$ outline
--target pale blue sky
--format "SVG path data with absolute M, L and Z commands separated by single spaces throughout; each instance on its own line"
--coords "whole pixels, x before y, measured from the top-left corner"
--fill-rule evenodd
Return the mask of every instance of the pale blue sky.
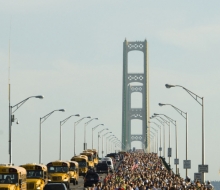
M 43 160 L 45 164 L 58 158 L 59 152 L 59 121 L 64 119 L 70 115 L 78 113 L 84 116 L 100 117 L 99 121 L 95 121 L 87 126 L 87 142 L 91 142 L 91 127 L 103 122 L 114 134 L 121 138 L 122 83 L 122 44 L 125 38 L 129 41 L 141 41 L 147 39 L 149 47 L 150 91 L 150 112 L 164 113 L 178 121 L 179 129 L 179 145 L 180 173 L 184 177 L 183 162 L 185 155 L 185 124 L 183 118 L 170 107 L 159 108 L 158 103 L 170 103 L 189 113 L 189 149 L 188 158 L 192 160 L 192 169 L 188 171 L 191 178 L 201 162 L 201 107 L 185 92 L 181 88 L 165 89 L 165 83 L 178 84 L 182 85 L 205 98 L 206 148 L 206 163 L 210 165 L 206 179 L 215 180 L 219 179 L 218 171 L 220 167 L 218 146 L 220 142 L 219 135 L 220 131 L 218 123 L 219 114 L 220 96 L 219 85 L 220 71 L 220 5 L 219 1 L 190 0 L 178 1 L 174 0 L 160 1 L 141 0 L 137 1 L 110 1 L 106 0 L 64 1 L 51 0 L 45 1 L 9 0 L 0 2 L 0 67 L 0 106 L 0 122 L 0 161 L 4 163 L 8 162 L 8 91 L 7 87 L 8 79 L 8 49 L 10 18 L 11 18 L 11 66 L 12 104 L 15 104 L 29 96 L 43 94 L 46 98 L 42 100 L 32 99 L 25 103 L 15 114 L 20 121 L 20 125 L 13 124 L 13 163 L 20 164 L 31 162 L 38 162 L 39 118 L 55 109 L 66 108 L 66 113 L 54 113 L 43 125 Z M 73 118 L 63 126 L 63 158 L 66 160 L 73 156 L 73 124 L 78 118 Z M 83 122 L 77 128 L 77 154 L 82 150 L 83 138 Z M 174 128 L 172 134 L 172 146 L 174 149 Z M 168 143 L 168 129 L 167 134 L 167 145 Z M 138 146 L 139 142 L 132 145 Z M 101 126 L 95 133 L 101 130 Z M 133 65 L 134 70 L 137 65 Z

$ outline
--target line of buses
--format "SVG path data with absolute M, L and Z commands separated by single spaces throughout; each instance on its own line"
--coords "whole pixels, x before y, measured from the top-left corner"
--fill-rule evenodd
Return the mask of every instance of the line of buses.
M 70 182 L 74 185 L 78 184 L 79 176 L 85 176 L 85 175 L 89 169 L 93 169 L 97 165 L 99 160 L 98 153 L 95 149 L 88 149 L 79 154 L 81 155 L 73 156 L 70 161 L 63 161 L 59 160 L 51 162 L 46 165 L 33 163 L 30 163 L 18 166 L 13 166 L 5 164 L 0 164 L 0 190 L 43 190 L 44 186 L 48 183 L 64 183 L 69 190 L 70 188 Z

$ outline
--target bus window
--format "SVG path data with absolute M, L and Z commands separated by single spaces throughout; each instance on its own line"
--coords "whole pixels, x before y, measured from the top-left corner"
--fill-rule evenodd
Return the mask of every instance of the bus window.
M 70 171 L 75 171 L 76 169 L 76 167 L 74 166 L 70 166 Z
M 48 173 L 67 173 L 68 171 L 68 167 L 60 166 L 49 166 L 48 169 Z
M 86 167 L 87 165 L 85 161 L 78 161 L 79 167 Z
M 3 184 L 13 184 L 18 183 L 18 174 L 0 174 L 0 183 Z
M 27 178 L 43 178 L 43 171 L 29 170 L 27 170 Z
M 91 161 L 93 161 L 92 156 L 88 156 L 88 160 Z

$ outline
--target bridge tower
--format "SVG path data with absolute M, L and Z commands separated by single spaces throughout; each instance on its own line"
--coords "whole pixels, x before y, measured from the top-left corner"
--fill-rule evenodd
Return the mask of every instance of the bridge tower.
M 150 139 L 149 116 L 150 116 L 149 109 L 150 108 L 149 101 L 149 78 L 148 55 L 148 51 L 147 40 L 143 41 L 129 42 L 125 39 L 123 46 L 123 98 L 122 103 L 123 101 L 122 110 L 122 150 L 127 150 L 132 149 L 131 144 L 132 141 L 141 141 L 142 147 L 146 152 L 150 152 Z M 144 67 L 143 73 L 128 73 L 128 53 L 131 51 L 139 51 L 143 52 L 143 59 Z M 131 108 L 131 95 L 135 92 L 142 93 L 142 108 Z M 142 134 L 131 134 L 131 121 L 135 119 L 142 120 Z

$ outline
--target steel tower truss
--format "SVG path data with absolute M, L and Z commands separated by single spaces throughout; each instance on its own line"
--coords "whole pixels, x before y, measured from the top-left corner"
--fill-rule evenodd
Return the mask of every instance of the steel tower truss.
M 122 125 L 122 150 L 130 150 L 132 141 L 142 141 L 142 147 L 146 152 L 150 152 L 150 138 L 149 117 L 150 113 L 149 112 L 149 80 L 148 57 L 148 51 L 147 40 L 143 41 L 129 42 L 125 39 L 123 46 L 123 92 Z M 131 51 L 139 51 L 143 52 L 144 56 L 144 73 L 128 73 L 128 53 Z M 142 93 L 142 108 L 131 108 L 131 93 L 136 92 Z M 131 134 L 131 120 L 135 119 L 142 120 L 142 134 Z M 138 82 L 141 85 L 136 85 Z M 135 82 L 135 85 L 131 84 Z

